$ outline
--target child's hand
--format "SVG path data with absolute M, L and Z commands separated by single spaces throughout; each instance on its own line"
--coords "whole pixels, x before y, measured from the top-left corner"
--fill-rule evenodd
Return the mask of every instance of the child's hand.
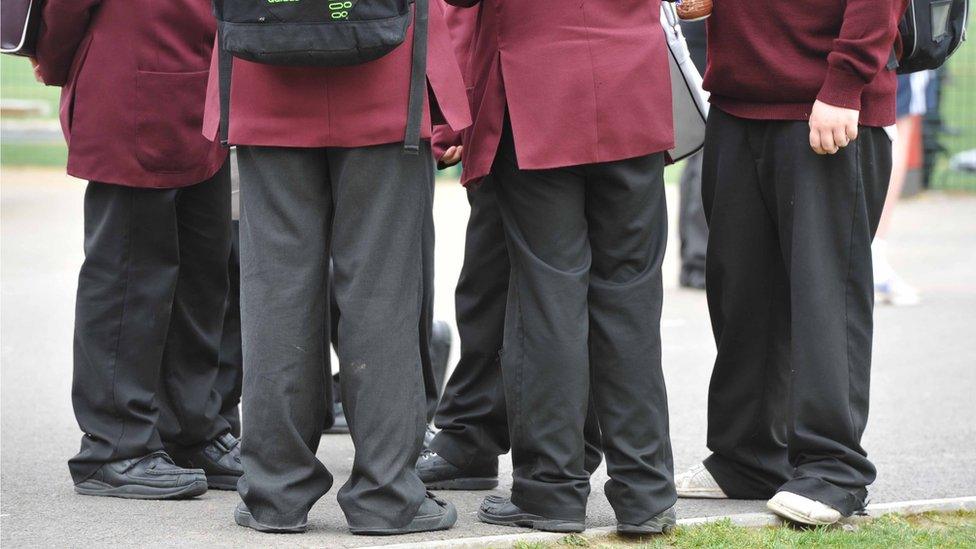
M 841 148 L 845 147 L 852 141 L 857 138 L 858 130 L 859 111 L 829 105 L 818 100 L 814 104 L 809 119 L 810 135 L 809 139 L 811 147 L 817 154 L 835 154 Z
M 43 78 L 42 78 L 40 70 L 38 61 L 34 57 L 30 57 L 29 59 L 33 69 L 34 76 L 37 82 L 44 84 Z
M 439 163 L 445 167 L 449 167 L 455 165 L 461 161 L 463 150 L 463 146 L 450 146 L 445 152 L 439 161 Z

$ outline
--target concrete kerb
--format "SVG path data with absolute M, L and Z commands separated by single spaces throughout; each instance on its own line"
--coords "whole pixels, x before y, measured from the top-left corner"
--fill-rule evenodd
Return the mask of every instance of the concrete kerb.
M 475 549 L 508 547 L 519 541 L 528 542 L 551 542 L 565 538 L 565 534 L 537 532 L 529 533 L 427 541 L 379 546 L 388 549 Z M 976 510 L 976 496 L 961 497 L 874 504 L 867 506 L 867 515 L 851 517 L 842 521 L 846 524 L 853 524 L 885 515 L 894 514 L 908 516 L 929 512 L 950 512 L 964 510 Z M 677 522 L 681 526 L 693 526 L 728 520 L 734 525 L 744 527 L 758 527 L 777 526 L 783 523 L 782 519 L 770 513 L 745 513 L 730 515 L 682 519 Z M 586 530 L 583 535 L 587 537 L 600 537 L 615 533 L 615 527 L 603 527 Z

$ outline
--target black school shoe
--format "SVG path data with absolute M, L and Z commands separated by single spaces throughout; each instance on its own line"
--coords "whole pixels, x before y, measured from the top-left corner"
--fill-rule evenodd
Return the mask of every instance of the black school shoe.
M 195 467 L 203 470 L 206 475 L 206 480 L 210 488 L 222 490 L 236 490 L 238 481 L 243 474 L 240 450 L 240 441 L 228 432 L 200 446 L 187 448 L 171 448 L 170 453 L 177 464 L 187 467 Z
M 511 502 L 511 498 L 503 498 L 496 496 L 489 496 L 484 499 L 478 512 L 478 519 L 486 524 L 531 528 L 536 530 L 563 533 L 578 533 L 584 531 L 584 522 L 549 518 L 524 511 Z
M 457 511 L 452 503 L 436 498 L 433 494 L 428 492 L 415 517 L 405 526 L 398 528 L 356 527 L 350 526 L 350 531 L 356 535 L 384 536 L 444 530 L 450 529 L 457 522 Z
M 672 507 L 652 517 L 646 521 L 638 525 L 619 523 L 617 527 L 617 533 L 625 535 L 640 535 L 663 534 L 671 532 L 674 528 L 676 524 L 676 513 L 673 505 Z
M 307 516 L 299 524 L 288 526 L 278 526 L 268 525 L 260 522 L 255 519 L 245 504 L 241 501 L 236 507 L 234 515 L 236 524 L 240 526 L 250 528 L 259 532 L 268 533 L 286 534 L 293 533 L 302 533 L 306 531 L 307 527 Z
M 492 490 L 498 485 L 498 458 L 481 463 L 475 463 L 463 468 L 454 465 L 438 454 L 429 450 L 423 450 L 416 464 L 416 472 L 429 490 Z
M 679 277 L 679 285 L 684 288 L 700 290 L 705 290 L 706 286 L 706 278 L 705 271 L 701 269 L 682 268 Z
M 74 486 L 75 491 L 82 495 L 154 500 L 191 498 L 204 494 L 207 490 L 207 482 L 204 471 L 199 469 L 187 469 L 176 466 L 166 452 L 158 451 L 144 456 L 105 463 L 90 477 Z
M 349 426 L 342 407 L 342 403 L 337 401 L 333 403 L 333 424 L 329 427 L 323 430 L 323 434 L 349 434 Z M 336 390 L 338 390 L 338 385 L 336 385 Z

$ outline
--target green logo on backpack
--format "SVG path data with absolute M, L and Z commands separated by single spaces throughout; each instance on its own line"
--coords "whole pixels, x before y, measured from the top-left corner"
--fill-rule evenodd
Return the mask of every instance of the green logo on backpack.
M 353 7 L 353 2 L 349 0 L 342 1 L 338 0 L 329 3 L 328 7 L 330 11 L 331 18 L 335 20 L 343 20 L 348 19 L 349 12 Z

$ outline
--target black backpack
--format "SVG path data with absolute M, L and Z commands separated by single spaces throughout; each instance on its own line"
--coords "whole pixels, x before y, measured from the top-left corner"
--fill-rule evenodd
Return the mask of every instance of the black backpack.
M 901 38 L 902 50 L 900 58 L 893 56 L 888 68 L 896 68 L 899 75 L 938 68 L 954 53 L 966 38 L 968 20 L 969 0 L 909 0 L 907 9 L 899 24 L 898 30 Z
M 426 77 L 428 0 L 214 0 L 213 5 L 218 24 L 219 70 L 221 113 L 220 138 L 223 145 L 228 145 L 228 125 L 230 109 L 230 89 L 233 57 L 264 64 L 309 67 L 329 67 L 361 64 L 383 57 L 404 42 L 411 17 L 410 4 L 414 4 L 414 35 L 407 121 L 404 143 L 405 152 L 418 154 Z
M 4 0 L 0 5 L 0 53 L 22 56 L 34 56 L 43 5 L 43 0 Z

